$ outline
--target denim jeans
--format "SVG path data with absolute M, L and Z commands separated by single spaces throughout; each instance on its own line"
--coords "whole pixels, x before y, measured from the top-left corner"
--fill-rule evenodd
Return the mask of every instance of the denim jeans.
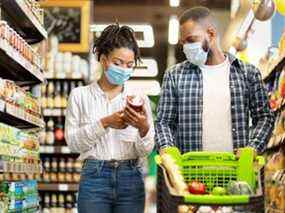
M 145 192 L 142 172 L 141 172 L 139 166 L 130 164 L 121 165 L 117 168 L 104 163 L 104 161 L 94 160 L 87 160 L 84 164 L 79 187 L 78 204 L 78 212 L 81 213 L 144 213 L 145 196 Z

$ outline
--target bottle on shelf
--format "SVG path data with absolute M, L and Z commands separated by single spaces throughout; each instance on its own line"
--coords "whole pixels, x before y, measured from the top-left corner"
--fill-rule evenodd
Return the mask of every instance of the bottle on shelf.
M 56 82 L 55 87 L 55 92 L 54 103 L 54 107 L 56 108 L 60 108 L 62 107 L 61 92 L 61 87 L 60 82 Z
M 46 85 L 41 85 L 41 104 L 42 108 L 47 108 L 47 93 L 46 95 L 47 91 L 46 87 L 47 89 Z
M 74 163 L 74 159 L 70 158 L 68 158 L 66 166 L 66 178 L 65 176 L 66 182 L 71 183 L 73 182 L 73 171 L 74 171 L 73 167 Z
M 61 158 L 60 161 L 59 166 L 58 181 L 59 182 L 64 183 L 66 181 L 65 177 L 66 167 L 66 163 L 64 158 Z
M 57 213 L 57 211 L 58 199 L 57 194 L 53 193 L 51 196 L 51 213 Z
M 65 204 L 66 212 L 67 213 L 72 213 L 74 206 L 74 202 L 72 194 L 67 194 L 66 197 L 66 204 L 65 202 L 66 206 Z
M 49 158 L 45 158 L 43 162 L 44 162 L 44 167 L 43 180 L 45 183 L 49 183 L 50 182 L 50 178 L 51 166 L 50 160 Z
M 46 139 L 46 144 L 49 145 L 53 145 L 55 140 L 54 135 L 54 123 L 53 119 L 50 118 L 47 123 Z
M 50 213 L 50 208 L 51 208 L 50 204 L 51 202 L 49 194 L 46 193 L 44 196 L 43 213 Z
M 63 193 L 59 194 L 58 202 L 58 206 L 57 213 L 65 213 L 65 207 L 64 209 L 65 205 L 65 199 L 63 194 L 61 194 Z
M 61 102 L 62 108 L 66 108 L 67 106 L 68 92 L 69 94 L 68 82 L 64 82 L 63 85 L 63 89 L 61 98 Z
M 47 99 L 47 107 L 50 108 L 54 108 L 54 84 L 53 82 L 49 82 L 48 84 Z
M 51 182 L 56 183 L 58 183 L 58 165 L 57 158 L 52 158 L 51 167 Z

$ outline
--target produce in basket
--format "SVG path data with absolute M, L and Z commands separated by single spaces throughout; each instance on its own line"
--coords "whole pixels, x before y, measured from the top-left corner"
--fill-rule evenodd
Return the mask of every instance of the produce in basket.
M 168 174 L 171 182 L 174 188 L 177 192 L 179 195 L 189 194 L 187 185 L 185 182 L 178 165 L 176 164 L 174 159 L 168 154 L 167 155 L 166 153 L 161 156 L 162 163 L 164 167 L 165 167 Z
M 193 181 L 188 184 L 188 189 L 191 194 L 205 194 L 206 192 L 206 186 L 202 183 L 197 181 Z
M 197 212 L 198 213 L 212 213 L 212 209 L 211 206 L 200 206 Z
M 197 212 L 198 213 L 234 213 L 233 209 L 231 208 L 233 207 L 216 207 L 216 208 L 209 206 L 200 206 Z
M 214 187 L 212 191 L 212 194 L 215 195 L 225 195 L 227 192 L 225 188 L 221 187 Z
M 192 213 L 196 212 L 195 209 L 195 207 L 194 206 L 186 205 L 179 205 L 178 208 L 178 213 Z
M 228 194 L 235 195 L 251 195 L 253 194 L 253 190 L 252 189 L 248 183 L 243 181 L 231 181 L 228 185 L 228 186 L 227 190 Z

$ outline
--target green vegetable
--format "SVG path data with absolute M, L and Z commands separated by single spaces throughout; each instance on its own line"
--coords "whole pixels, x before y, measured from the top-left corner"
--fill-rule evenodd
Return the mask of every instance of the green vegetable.
M 212 193 L 214 195 L 225 195 L 227 191 L 226 190 L 225 188 L 221 187 L 214 187 Z
M 248 183 L 243 181 L 233 181 L 229 183 L 227 188 L 227 192 L 232 195 L 251 195 L 253 194 L 253 190 L 252 189 Z

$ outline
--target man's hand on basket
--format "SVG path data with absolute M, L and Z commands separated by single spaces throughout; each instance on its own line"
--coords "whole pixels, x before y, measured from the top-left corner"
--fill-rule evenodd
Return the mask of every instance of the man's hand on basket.
M 234 152 L 237 158 L 239 159 L 241 154 L 241 150 L 239 149 L 235 149 Z M 254 151 L 254 158 L 255 160 L 257 156 L 257 152 L 254 148 L 250 147 L 246 147 L 248 148 L 252 148 Z

